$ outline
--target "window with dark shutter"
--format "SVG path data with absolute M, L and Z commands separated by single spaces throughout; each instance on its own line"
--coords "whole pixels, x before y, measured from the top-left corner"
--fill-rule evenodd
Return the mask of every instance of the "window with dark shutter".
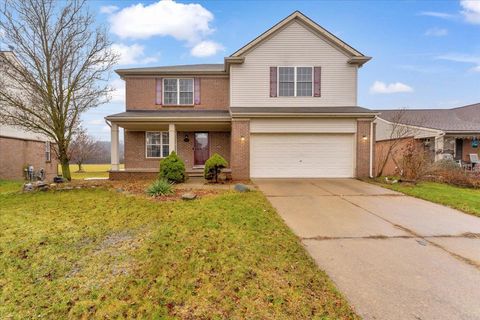
M 314 67 L 314 97 L 321 97 L 321 67 Z
M 270 97 L 277 97 L 277 67 L 270 67 Z
M 157 78 L 156 81 L 156 102 L 154 102 L 158 105 L 161 105 L 162 103 L 162 80 L 161 78 Z

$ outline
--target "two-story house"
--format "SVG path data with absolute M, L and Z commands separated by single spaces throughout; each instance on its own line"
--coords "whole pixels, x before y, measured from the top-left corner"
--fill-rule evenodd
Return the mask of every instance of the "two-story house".
M 358 69 L 370 59 L 330 33 L 300 12 L 296 11 L 225 59 L 224 64 L 189 65 L 115 70 L 126 83 L 126 112 L 105 117 L 111 123 L 112 149 L 112 169 L 109 176 L 113 179 L 141 176 L 153 176 L 158 172 L 159 160 L 175 150 L 185 162 L 189 173 L 199 171 L 211 154 L 218 153 L 229 161 L 233 179 L 239 180 L 257 178 L 361 177 L 372 175 L 375 127 L 373 123 L 376 113 L 357 106 L 357 85 Z M 118 127 L 125 128 L 125 169 L 120 172 L 118 164 Z

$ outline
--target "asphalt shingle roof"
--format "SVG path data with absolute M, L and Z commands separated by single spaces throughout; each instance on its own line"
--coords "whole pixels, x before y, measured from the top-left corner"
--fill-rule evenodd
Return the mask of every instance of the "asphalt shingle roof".
M 375 110 L 380 113 L 379 117 L 391 122 L 398 122 L 404 124 L 446 131 L 453 131 L 480 132 L 480 103 L 451 109 L 420 109 L 402 110 L 398 109 L 394 110 Z
M 118 69 L 114 71 L 119 74 L 152 73 L 163 73 L 186 72 L 196 72 L 194 73 L 203 72 L 224 72 L 225 69 L 224 64 L 191 64 L 189 65 L 182 65 L 164 66 L 152 67 L 138 68 Z

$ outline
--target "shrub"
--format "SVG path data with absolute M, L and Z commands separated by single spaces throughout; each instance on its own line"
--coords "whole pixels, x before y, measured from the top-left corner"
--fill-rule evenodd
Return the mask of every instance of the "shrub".
M 436 162 L 435 161 L 434 170 L 437 171 L 439 170 L 444 171 L 451 171 L 460 170 L 461 172 L 461 168 L 457 162 L 451 159 L 442 159 Z
M 148 195 L 153 196 L 151 197 L 163 195 L 168 195 L 173 193 L 173 184 L 169 182 L 165 179 L 158 179 L 151 185 L 150 185 L 146 191 Z
M 179 183 L 184 182 L 186 178 L 185 169 L 185 165 L 182 159 L 173 151 L 170 155 L 160 161 L 160 171 L 159 175 L 160 179 L 165 179 L 170 182 Z
M 403 151 L 403 157 L 401 160 L 401 168 L 402 176 L 407 180 L 416 182 L 425 176 L 428 172 L 430 166 L 430 162 L 427 153 L 423 150 L 413 141 L 410 141 L 405 147 Z
M 204 175 L 205 179 L 212 181 L 213 179 L 217 184 L 218 182 L 218 176 L 221 172 L 222 169 L 227 167 L 228 165 L 227 161 L 221 156 L 219 154 L 215 153 L 206 161 L 204 171 Z

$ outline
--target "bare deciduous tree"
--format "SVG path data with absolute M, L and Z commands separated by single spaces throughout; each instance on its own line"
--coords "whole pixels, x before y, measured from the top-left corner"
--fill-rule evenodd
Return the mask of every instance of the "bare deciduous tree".
M 26 130 L 43 134 L 55 140 L 55 150 L 62 167 L 63 176 L 70 180 L 69 159 L 68 152 L 73 135 L 79 124 L 81 113 L 109 101 L 111 89 L 108 85 L 111 68 L 117 60 L 117 56 L 111 49 L 105 28 L 96 25 L 93 16 L 88 10 L 84 0 L 74 0 L 63 2 L 52 0 L 22 0 L 14 1 L 6 0 L 0 9 L 0 25 L 3 41 L 15 47 L 15 56 L 0 55 L 0 72 L 4 73 L 0 85 L 0 120 L 8 124 L 20 127 Z
M 93 137 L 89 136 L 84 128 L 79 128 L 75 134 L 73 139 L 70 145 L 70 149 L 69 154 L 70 160 L 78 165 L 78 172 L 83 172 L 82 166 L 86 161 L 91 159 L 94 155 L 100 151 L 100 146 L 98 142 Z
M 412 130 L 408 127 L 403 124 L 402 120 L 405 114 L 405 109 L 402 109 L 394 114 L 393 118 L 389 121 L 389 125 L 388 129 L 389 133 L 389 138 L 381 144 L 377 144 L 380 146 L 376 149 L 377 157 L 377 171 L 376 169 L 377 176 L 382 176 L 385 168 L 389 160 L 391 160 L 398 166 L 397 160 L 395 156 L 404 138 L 412 135 Z

